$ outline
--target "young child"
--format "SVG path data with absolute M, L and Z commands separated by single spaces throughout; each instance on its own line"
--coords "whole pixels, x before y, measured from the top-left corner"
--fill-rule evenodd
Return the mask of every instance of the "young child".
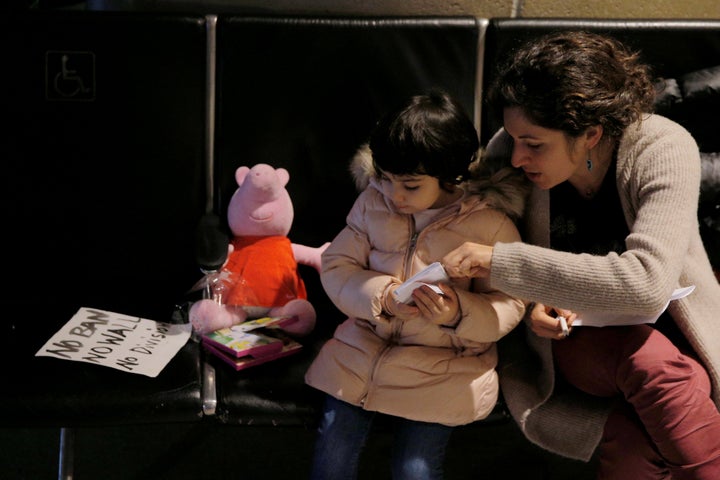
M 519 323 L 525 310 L 524 302 L 493 289 L 482 279 L 463 279 L 440 285 L 442 295 L 425 286 L 415 289 L 410 304 L 398 304 L 392 293 L 402 282 L 467 241 L 489 243 L 518 241 L 520 237 L 513 220 L 522 210 L 523 196 L 516 177 L 505 172 L 468 181 L 480 147 L 476 130 L 458 102 L 442 91 L 434 90 L 425 95 L 414 96 L 378 122 L 367 145 L 360 149 L 351 166 L 360 194 L 347 217 L 347 224 L 322 255 L 321 281 L 332 302 L 349 317 L 336 329 L 306 373 L 306 383 L 328 394 L 317 436 L 312 479 L 354 479 L 357 473 L 361 451 L 377 413 L 393 417 L 395 432 L 392 469 L 393 479 L 442 479 L 444 453 L 453 427 L 482 419 L 494 409 L 498 395 L 496 342 Z

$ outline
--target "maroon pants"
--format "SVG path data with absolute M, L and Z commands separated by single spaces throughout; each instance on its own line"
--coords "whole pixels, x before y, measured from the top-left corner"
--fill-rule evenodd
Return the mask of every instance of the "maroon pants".
M 689 480 L 720 480 L 720 414 L 710 397 L 710 382 L 706 371 L 695 359 L 682 353 L 661 333 L 647 325 L 620 327 L 576 327 L 567 339 L 553 342 L 555 358 L 560 372 L 572 384 L 584 392 L 597 396 L 616 397 L 621 400 L 620 405 L 608 418 L 599 450 L 599 480 L 656 480 L 660 479 Z

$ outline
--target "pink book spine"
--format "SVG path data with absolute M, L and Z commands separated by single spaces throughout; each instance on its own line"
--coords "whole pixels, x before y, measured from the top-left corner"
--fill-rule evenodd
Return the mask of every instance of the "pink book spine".
M 281 340 L 276 338 L 254 333 L 246 333 L 238 334 L 234 337 L 222 335 L 221 333 L 214 332 L 203 337 L 203 342 L 223 351 L 237 358 L 248 356 L 258 356 L 271 354 L 282 350 L 283 344 Z
M 234 368 L 235 370 L 239 371 L 274 360 L 291 355 L 300 351 L 302 345 L 293 341 L 278 352 L 267 355 L 255 357 L 233 358 L 224 353 L 210 344 L 205 344 L 204 346 L 206 350 Z

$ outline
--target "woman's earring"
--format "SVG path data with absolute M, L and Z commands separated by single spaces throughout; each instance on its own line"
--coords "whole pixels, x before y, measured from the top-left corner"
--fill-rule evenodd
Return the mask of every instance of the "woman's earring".
M 586 160 L 586 164 L 588 171 L 592 171 L 593 165 L 593 163 L 590 157 L 588 155 L 588 158 Z

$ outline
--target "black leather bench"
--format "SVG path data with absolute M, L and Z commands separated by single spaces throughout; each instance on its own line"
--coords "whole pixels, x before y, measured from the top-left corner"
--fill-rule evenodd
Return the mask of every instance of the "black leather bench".
M 219 17 L 217 28 L 218 114 L 216 128 L 216 161 L 217 209 L 223 219 L 228 199 L 236 187 L 233 174 L 237 166 L 264 162 L 290 171 L 289 191 L 295 207 L 295 220 L 289 237 L 295 242 L 315 247 L 332 240 L 345 224 L 345 218 L 358 194 L 347 167 L 358 146 L 365 141 L 377 117 L 401 98 L 440 85 L 458 97 L 470 113 L 476 112 L 476 90 L 483 21 L 473 18 L 377 19 L 230 17 Z M 334 329 L 345 318 L 326 297 L 315 271 L 304 267 L 301 273 L 308 286 L 309 298 L 318 311 L 318 326 L 312 336 L 304 340 L 305 352 L 285 360 L 238 373 L 211 360 L 216 369 L 218 391 L 217 420 L 232 424 L 314 426 L 320 405 L 318 393 L 304 384 L 303 374 L 324 341 L 331 336 Z
M 0 133 L 3 169 L 0 206 L 5 227 L 0 247 L 4 253 L 4 309 L 0 321 L 2 380 L 0 387 L 0 427 L 56 426 L 62 430 L 62 448 L 72 452 L 72 428 L 82 426 L 180 422 L 199 422 L 202 418 L 202 366 L 199 345 L 189 342 L 156 379 L 83 363 L 34 356 L 37 351 L 81 307 L 91 307 L 161 321 L 170 321 L 174 306 L 197 278 L 192 231 L 206 205 L 205 167 L 206 109 L 206 24 L 203 16 L 117 14 L 90 12 L 34 12 L 3 15 L 0 19 L 0 38 L 5 46 L 3 74 L 0 79 L 0 108 L 4 121 Z M 61 457 L 61 478 L 72 477 L 71 455 Z
M 554 29 L 580 28 L 613 33 L 640 50 L 663 78 L 679 78 L 691 72 L 720 64 L 720 21 L 624 21 L 521 19 L 491 19 L 488 23 L 474 19 L 338 19 L 228 17 L 218 20 L 218 87 L 217 158 L 218 212 L 224 212 L 224 205 L 234 189 L 233 172 L 239 165 L 263 162 L 287 168 L 292 175 L 288 187 L 297 209 L 291 240 L 314 246 L 331 239 L 344 226 L 344 217 L 357 194 L 347 172 L 348 161 L 371 127 L 373 119 L 396 98 L 439 84 L 462 98 L 467 108 L 481 118 L 483 144 L 499 125 L 479 100 L 477 87 L 487 85 L 499 60 L 518 42 Z M 284 425 L 291 424 L 313 425 L 318 396 L 302 383 L 302 374 L 319 347 L 343 317 L 327 300 L 314 272 L 306 268 L 304 277 L 310 286 L 310 298 L 319 309 L 319 328 L 307 342 L 306 353 L 291 360 L 239 374 L 218 366 L 218 418 L 227 423 Z M 695 133 L 698 125 L 718 127 L 709 102 L 705 110 L 681 117 L 679 108 L 658 111 L 685 123 Z M 718 229 L 720 179 L 711 180 L 708 173 L 701 211 L 713 215 L 716 236 Z M 716 146 L 718 137 L 696 134 L 701 147 Z M 262 39 L 261 48 L 243 49 L 255 39 Z M 492 419 L 507 418 L 501 404 Z M 705 217 L 708 243 L 713 232 Z

